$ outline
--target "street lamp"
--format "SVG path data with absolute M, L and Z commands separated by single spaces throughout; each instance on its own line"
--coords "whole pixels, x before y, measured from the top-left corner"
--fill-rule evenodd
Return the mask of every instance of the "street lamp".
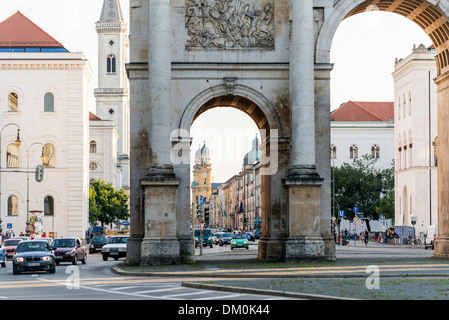
M 4 129 L 9 126 L 13 125 L 17 127 L 17 136 L 15 141 L 14 143 L 18 148 L 21 144 L 20 135 L 20 128 L 17 124 L 13 123 L 8 123 L 10 124 L 6 124 L 0 131 L 0 233 L 3 232 L 1 214 L 1 201 L 2 197 L 1 188 L 1 165 L 2 161 L 1 154 L 1 137 Z
M 42 147 L 42 151 L 40 159 L 43 163 L 45 159 L 44 152 L 44 146 L 42 143 L 38 142 L 35 142 L 29 146 L 27 150 L 27 169 L 26 174 L 27 172 L 27 219 L 26 223 L 25 234 L 26 236 L 30 236 L 30 226 L 29 207 L 29 152 L 32 146 L 38 144 L 40 144 Z

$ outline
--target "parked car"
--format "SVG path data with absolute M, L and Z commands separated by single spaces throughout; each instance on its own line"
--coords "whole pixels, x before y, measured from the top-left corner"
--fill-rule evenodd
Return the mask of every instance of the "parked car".
M 246 236 L 241 234 L 234 234 L 231 241 L 231 250 L 233 250 L 235 248 L 244 248 L 249 249 L 249 247 L 248 240 Z
M 62 262 L 70 262 L 75 266 L 79 260 L 82 264 L 86 264 L 87 260 L 87 255 L 86 248 L 82 244 L 82 240 L 78 238 L 59 238 L 52 241 L 51 247 L 54 251 L 56 263 L 57 266 Z
M 203 231 L 202 242 L 203 246 L 208 246 L 211 248 L 213 247 L 212 234 L 211 229 L 204 229 Z M 195 231 L 195 249 L 198 245 L 199 247 L 200 239 L 200 231 L 201 230 L 197 229 Z
M 126 257 L 127 243 L 130 237 L 131 236 L 114 236 L 110 237 L 107 244 L 102 247 L 101 252 L 101 253 L 103 257 L 103 261 L 107 261 L 109 257 L 113 257 L 116 261 L 117 260 L 122 257 Z
M 55 258 L 54 254 L 50 245 L 47 241 L 43 240 L 25 240 L 20 242 L 18 246 L 12 261 L 13 267 L 13 274 L 16 275 L 22 272 L 27 271 L 47 271 L 51 273 L 55 273 Z
M 222 246 L 226 244 L 231 244 L 231 240 L 232 240 L 233 233 L 226 233 L 222 234 L 219 241 L 219 245 Z
M 261 231 L 260 229 L 256 229 L 254 232 L 255 239 L 260 239 L 261 235 Z
M 97 252 L 101 252 L 101 248 L 108 243 L 108 238 L 105 236 L 96 236 L 94 237 L 93 237 L 89 245 L 89 253 L 91 254 Z
M 246 239 L 247 237 L 248 241 L 252 241 L 255 242 L 255 235 L 251 232 L 247 232 L 246 235 Z
M 6 262 L 7 260 L 6 255 L 6 251 L 3 246 L 2 248 L 1 242 L 0 245 L 0 263 L 2 267 L 6 267 Z
M 220 244 L 219 243 L 219 239 L 220 239 L 222 234 L 224 234 L 224 232 L 216 232 L 214 236 L 213 237 L 213 243 L 216 245 Z
M 434 243 L 437 237 L 438 233 L 438 225 L 430 225 L 428 228 L 427 232 L 428 233 L 424 234 L 424 248 L 426 249 L 430 247 L 433 251 L 434 247 Z
M 6 252 L 6 258 L 8 259 L 12 259 L 16 251 L 16 249 L 19 243 L 24 240 L 17 238 L 11 238 L 9 239 L 5 239 L 3 243 L 3 246 Z

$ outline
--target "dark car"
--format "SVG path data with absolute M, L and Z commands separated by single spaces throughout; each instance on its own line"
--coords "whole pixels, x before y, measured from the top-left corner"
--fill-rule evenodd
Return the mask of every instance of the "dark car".
M 101 252 L 102 247 L 107 244 L 108 240 L 109 239 L 105 236 L 97 236 L 93 237 L 89 245 L 89 253 L 91 254 L 97 252 Z
M 212 233 L 211 229 L 204 229 L 203 231 L 202 242 L 203 246 L 209 246 L 211 249 L 213 246 Z M 200 231 L 201 230 L 197 229 L 195 231 L 195 249 L 198 245 L 199 247 L 200 239 Z
M 222 234 L 219 241 L 219 245 L 222 246 L 225 244 L 231 244 L 232 236 L 233 238 L 233 233 L 226 233 Z
M 82 245 L 82 241 L 78 238 L 58 238 L 53 241 L 51 245 L 55 255 L 56 265 L 58 265 L 62 262 L 70 262 L 75 266 L 79 260 L 82 264 L 86 264 L 87 260 L 87 255 L 86 248 Z
M 254 232 L 255 239 L 260 239 L 261 235 L 261 231 L 260 229 L 256 229 Z
M 55 273 L 55 258 L 54 254 L 50 245 L 47 241 L 43 240 L 26 240 L 19 243 L 16 250 L 15 254 L 12 260 L 13 266 L 13 274 L 15 275 L 25 271 L 47 271 L 51 273 Z

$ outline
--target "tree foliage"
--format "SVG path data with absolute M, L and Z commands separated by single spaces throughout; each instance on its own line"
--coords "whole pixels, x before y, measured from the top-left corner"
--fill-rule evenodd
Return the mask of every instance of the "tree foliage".
M 352 164 L 344 163 L 340 168 L 332 168 L 334 198 L 335 202 L 334 207 L 334 216 L 338 216 L 338 210 L 345 210 L 346 214 L 346 219 L 353 219 L 355 215 L 353 209 L 356 205 L 359 209 L 359 213 L 363 213 L 363 217 L 368 220 L 378 220 L 380 214 L 391 214 L 391 206 L 394 216 L 394 167 L 382 170 L 375 168 L 376 159 L 368 155 L 364 155 L 361 159 L 355 159 Z
M 128 200 L 128 196 L 123 189 L 118 190 L 112 186 L 112 184 L 103 182 L 102 180 L 97 180 L 91 183 L 89 193 L 89 221 L 93 226 L 99 221 L 103 227 L 104 224 L 109 224 L 117 220 L 126 220 L 129 216 L 129 211 L 127 202 Z

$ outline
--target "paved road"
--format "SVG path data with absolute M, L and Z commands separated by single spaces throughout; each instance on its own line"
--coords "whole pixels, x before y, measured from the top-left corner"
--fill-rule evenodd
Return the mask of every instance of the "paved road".
M 216 291 L 192 288 L 181 286 L 185 278 L 139 277 L 134 276 L 128 277 L 115 274 L 111 271 L 111 267 L 118 262 L 113 260 L 103 261 L 99 253 L 90 254 L 86 265 L 79 264 L 75 266 L 68 264 L 57 265 L 56 274 L 38 273 L 26 273 L 19 275 L 12 275 L 12 263 L 8 260 L 6 268 L 0 268 L 0 299 L 43 300 L 69 300 L 85 299 L 105 300 L 110 299 L 129 300 L 153 300 L 157 299 L 164 300 L 247 300 L 281 299 L 274 296 L 234 293 L 220 293 Z M 189 280 L 196 281 L 193 277 Z

